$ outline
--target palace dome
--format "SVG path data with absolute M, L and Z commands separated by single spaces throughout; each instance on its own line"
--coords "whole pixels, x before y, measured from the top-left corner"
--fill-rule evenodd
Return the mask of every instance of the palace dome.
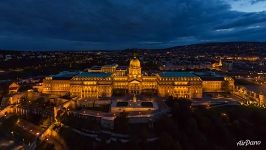
M 141 67 L 139 59 L 138 60 L 135 56 L 130 62 L 130 67 L 139 68 Z

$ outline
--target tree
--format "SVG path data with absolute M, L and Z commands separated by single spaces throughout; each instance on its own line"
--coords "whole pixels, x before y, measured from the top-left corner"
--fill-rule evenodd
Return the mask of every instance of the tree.
M 123 112 L 122 112 L 115 118 L 114 122 L 114 126 L 116 131 L 121 132 L 127 132 L 128 128 L 128 116 L 127 118 L 128 114 L 129 113 Z
M 182 149 L 179 142 L 174 139 L 168 134 L 164 132 L 160 135 L 160 140 L 159 138 L 161 149 L 170 150 L 180 150 Z

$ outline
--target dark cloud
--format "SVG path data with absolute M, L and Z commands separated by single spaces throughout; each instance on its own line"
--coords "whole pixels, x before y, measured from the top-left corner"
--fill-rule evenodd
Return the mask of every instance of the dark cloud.
M 251 0 L 251 4 L 254 4 L 260 2 L 266 1 L 266 0 Z
M 221 0 L 158 0 L 154 1 L 148 0 L 80 0 L 77 1 L 73 0 L 9 0 L 0 2 L 0 44 L 1 48 L 14 49 L 95 49 L 99 48 L 104 49 L 115 49 L 140 47 L 155 48 L 194 43 L 213 41 L 228 41 L 245 40 L 258 41 L 265 40 L 264 36 L 266 15 L 264 12 L 258 13 L 247 13 L 232 11 L 230 9 L 230 5 Z
M 249 2 L 251 4 L 255 4 L 259 2 L 265 2 L 266 0 L 227 0 L 230 1 L 236 1 L 234 2 L 244 1 Z

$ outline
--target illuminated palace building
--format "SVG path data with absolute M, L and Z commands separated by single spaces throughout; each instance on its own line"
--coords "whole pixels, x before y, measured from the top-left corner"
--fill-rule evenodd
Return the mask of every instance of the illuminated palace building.
M 116 93 L 130 93 L 139 94 L 148 92 L 156 94 L 161 97 L 172 96 L 178 98 L 186 98 L 190 99 L 195 98 L 201 98 L 205 92 L 212 93 L 223 92 L 234 89 L 234 80 L 230 77 L 218 75 L 213 72 L 163 72 L 152 75 L 146 75 L 142 74 L 141 65 L 140 61 L 135 56 L 130 62 L 129 67 L 126 67 L 115 65 L 96 66 L 91 68 L 86 72 L 71 72 L 65 71 L 55 75 L 49 76 L 44 79 L 40 90 L 44 93 L 48 94 L 63 95 L 68 94 L 82 98 L 93 98 L 110 97 Z

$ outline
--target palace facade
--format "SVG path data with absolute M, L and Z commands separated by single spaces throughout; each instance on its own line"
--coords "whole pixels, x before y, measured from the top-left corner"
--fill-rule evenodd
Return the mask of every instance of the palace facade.
M 110 97 L 115 94 L 123 92 L 136 94 L 145 93 L 151 93 L 158 94 L 158 96 L 163 97 L 171 96 L 179 98 L 186 98 L 190 99 L 195 98 L 202 98 L 204 92 L 221 92 L 232 91 L 234 88 L 234 81 L 231 77 L 218 75 L 213 72 L 177 72 L 179 71 L 171 72 L 163 72 L 152 75 L 145 75 L 142 73 L 140 60 L 135 57 L 130 62 L 129 67 L 115 65 L 95 66 L 91 68 L 86 72 L 71 72 L 65 71 L 58 74 L 49 76 L 44 79 L 41 89 L 43 93 L 59 95 L 63 95 L 68 94 L 82 98 L 91 98 Z

